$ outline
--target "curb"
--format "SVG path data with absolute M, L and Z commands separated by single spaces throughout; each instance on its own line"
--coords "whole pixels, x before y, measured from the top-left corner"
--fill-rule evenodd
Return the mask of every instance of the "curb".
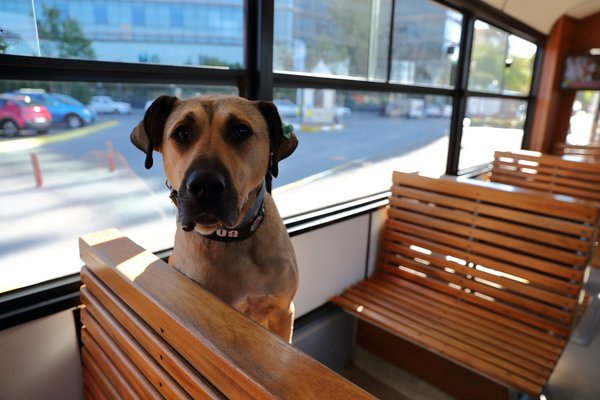
M 0 153 L 8 153 L 36 148 L 45 144 L 63 141 L 81 137 L 95 133 L 101 130 L 116 126 L 120 123 L 115 120 L 111 120 L 72 130 L 59 132 L 57 133 L 44 136 L 40 136 L 19 138 L 0 142 Z
M 323 132 L 338 130 L 344 129 L 345 125 L 343 124 L 337 124 L 319 125 L 297 124 L 293 124 L 295 130 L 306 133 Z

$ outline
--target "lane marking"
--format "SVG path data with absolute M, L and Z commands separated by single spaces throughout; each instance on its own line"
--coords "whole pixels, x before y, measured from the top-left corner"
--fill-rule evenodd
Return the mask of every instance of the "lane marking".
M 46 144 L 65 141 L 89 135 L 105 129 L 111 128 L 120 124 L 117 120 L 111 120 L 85 127 L 44 136 L 40 136 L 28 138 L 19 138 L 0 142 L 0 153 L 8 153 L 32 149 L 35 148 L 40 147 Z

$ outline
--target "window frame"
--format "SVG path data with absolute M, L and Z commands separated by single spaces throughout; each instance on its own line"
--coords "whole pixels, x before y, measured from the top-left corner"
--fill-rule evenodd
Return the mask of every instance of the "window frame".
M 386 82 L 342 77 L 321 77 L 289 72 L 272 72 L 275 0 L 245 0 L 244 5 L 244 69 L 234 69 L 179 66 L 80 60 L 0 54 L 0 68 L 3 72 L 2 78 L 8 80 L 101 82 L 120 83 L 164 83 L 232 85 L 237 87 L 240 95 L 251 100 L 272 100 L 274 86 L 293 88 L 300 87 L 448 96 L 452 98 L 453 109 L 451 119 L 446 174 L 457 175 L 462 125 L 468 96 L 477 96 L 525 100 L 528 104 L 523 139 L 523 148 L 529 140 L 539 80 L 539 74 L 546 35 L 483 3 L 466 0 L 430 0 L 461 13 L 463 17 L 457 73 L 453 87 L 439 87 L 390 83 L 391 57 L 388 57 Z M 468 78 L 474 23 L 476 18 L 536 44 L 538 49 L 534 62 L 530 93 L 525 96 L 497 94 L 468 90 Z M 79 274 L 75 274 L 0 294 L 0 330 L 63 310 L 79 305 Z M 309 212 L 302 215 L 290 217 L 284 220 L 291 234 L 299 234 L 380 208 L 385 201 L 386 191 L 361 199 L 348 199 L 347 203 Z M 389 48 L 391 52 L 393 29 L 391 27 Z M 389 22 L 394 24 L 394 11 Z M 391 0 L 393 11 L 396 0 Z

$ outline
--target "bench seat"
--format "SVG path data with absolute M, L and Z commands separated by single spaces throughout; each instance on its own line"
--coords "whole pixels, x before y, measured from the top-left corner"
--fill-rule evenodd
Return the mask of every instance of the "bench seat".
M 387 222 L 381 236 L 376 273 L 331 300 L 359 318 L 514 390 L 534 395 L 540 394 L 565 346 L 574 323 L 586 265 L 590 256 L 598 208 L 588 202 L 555 198 L 546 194 L 488 182 L 465 183 L 450 179 L 434 179 L 394 172 Z
M 84 391 L 87 399 L 285 399 L 374 399 L 370 395 L 227 305 L 148 251 L 140 247 L 116 230 L 112 229 L 80 237 L 80 255 L 86 265 L 82 268 L 81 277 L 84 284 L 81 289 L 82 348 Z

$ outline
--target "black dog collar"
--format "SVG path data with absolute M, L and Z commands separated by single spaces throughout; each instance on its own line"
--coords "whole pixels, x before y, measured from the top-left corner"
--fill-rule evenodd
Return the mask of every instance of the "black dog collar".
M 225 242 L 231 242 L 244 240 L 250 237 L 259 227 L 264 219 L 265 214 L 264 197 L 266 189 L 266 183 L 264 180 L 260 188 L 253 206 L 237 227 L 230 229 L 222 228 L 218 229 L 213 233 L 209 235 L 202 234 L 196 231 L 196 233 L 210 240 Z M 167 180 L 165 183 L 170 192 L 169 196 L 177 208 L 178 206 L 178 193 Z M 193 226 L 182 228 L 188 232 L 194 230 Z

